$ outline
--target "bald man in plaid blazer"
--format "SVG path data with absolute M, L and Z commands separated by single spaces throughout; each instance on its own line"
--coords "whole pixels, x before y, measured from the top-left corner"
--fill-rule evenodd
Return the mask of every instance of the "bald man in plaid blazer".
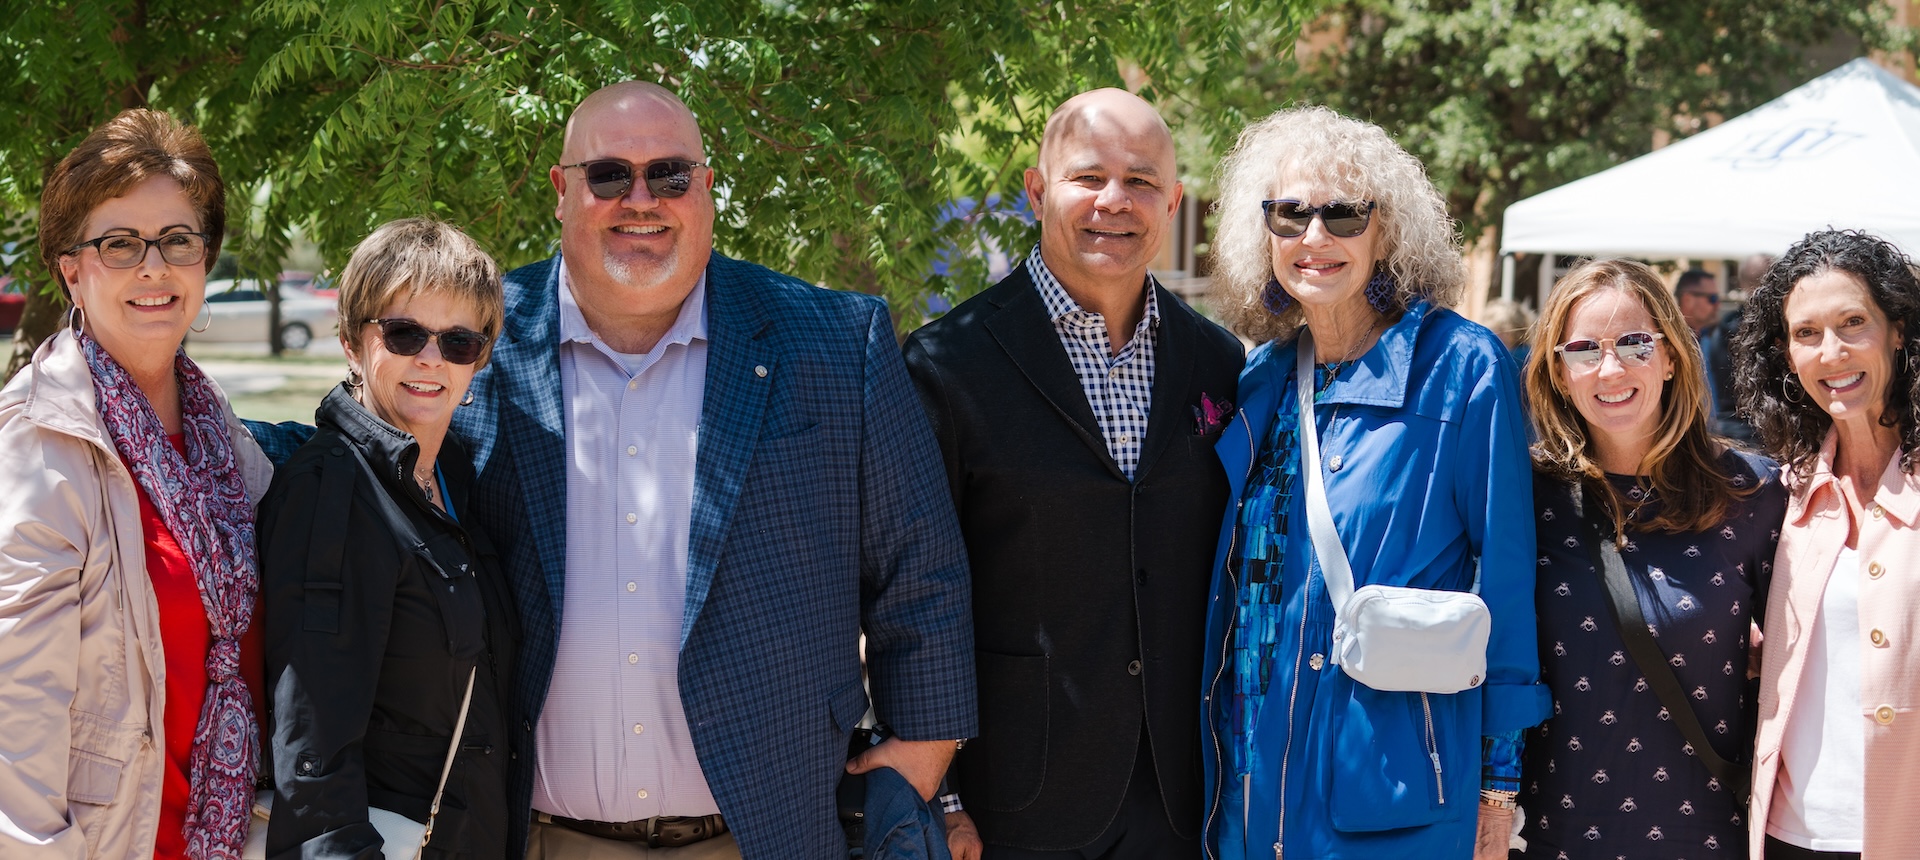
M 967 561 L 930 425 L 909 383 L 884 302 L 869 296 L 827 290 L 712 252 L 712 176 L 692 114 L 670 91 L 633 82 L 595 92 L 575 110 L 552 182 L 558 194 L 562 254 L 507 274 L 504 330 L 452 427 L 474 457 L 477 481 L 463 517 L 479 521 L 501 552 L 524 629 L 508 739 L 516 817 L 506 854 L 531 857 L 846 858 L 848 841 L 837 818 L 836 788 L 847 771 L 891 766 L 930 799 L 960 740 L 977 733 Z M 897 736 L 848 763 L 849 736 L 870 705 Z M 866 684 L 858 645 L 864 632 Z

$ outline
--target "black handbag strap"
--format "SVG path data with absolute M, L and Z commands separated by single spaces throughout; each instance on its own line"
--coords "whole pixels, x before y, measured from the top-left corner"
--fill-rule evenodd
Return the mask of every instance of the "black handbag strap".
M 1653 640 L 1627 570 L 1614 541 L 1599 524 L 1597 514 L 1591 516 L 1584 510 L 1583 487 L 1578 480 L 1571 485 L 1571 496 L 1575 514 L 1582 519 L 1596 574 L 1609 598 L 1609 606 L 1626 649 L 1686 740 L 1709 773 L 1731 792 L 1743 808 L 1750 793 L 1751 771 L 1748 765 L 1728 761 L 1719 755 L 1709 742 L 1688 697 L 1673 672 L 1666 655 Z

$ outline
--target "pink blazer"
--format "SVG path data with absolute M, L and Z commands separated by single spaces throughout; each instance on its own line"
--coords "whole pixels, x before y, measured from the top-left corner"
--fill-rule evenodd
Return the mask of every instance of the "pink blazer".
M 1860 529 L 1858 548 L 1861 560 L 1860 611 L 1862 693 L 1860 719 L 1865 720 L 1864 858 L 1920 858 L 1920 527 L 1920 480 L 1902 471 L 1897 451 L 1885 470 Z M 1832 470 L 1838 436 L 1830 431 L 1813 474 L 1805 480 L 1786 479 L 1791 495 L 1777 553 L 1765 623 L 1750 831 L 1750 857 L 1760 860 L 1774 787 L 1779 774 L 1782 743 L 1800 697 L 1819 694 L 1807 686 L 1807 648 L 1815 614 L 1847 536 L 1851 517 Z

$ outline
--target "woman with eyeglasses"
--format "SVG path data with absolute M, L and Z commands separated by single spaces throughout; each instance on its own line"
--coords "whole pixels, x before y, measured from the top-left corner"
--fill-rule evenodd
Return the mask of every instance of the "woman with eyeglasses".
M 1772 461 L 1736 449 L 1710 434 L 1703 357 L 1678 303 L 1652 271 L 1637 262 L 1606 260 L 1584 263 L 1557 282 L 1540 318 L 1537 349 L 1524 372 L 1537 438 L 1533 487 L 1539 564 L 1535 597 L 1543 678 L 1552 692 L 1554 717 L 1527 737 L 1523 787 L 1525 856 L 1585 860 L 1745 857 L 1745 785 L 1753 732 L 1748 631 L 1762 614 L 1786 495 Z
M 1281 111 L 1247 128 L 1222 166 L 1214 286 L 1230 326 L 1258 342 L 1240 379 L 1241 408 L 1216 445 L 1237 502 L 1223 522 L 1210 603 L 1203 694 L 1206 781 L 1211 793 L 1203 818 L 1209 858 L 1506 858 L 1520 767 L 1520 732 L 1547 717 L 1547 692 L 1539 683 L 1532 610 L 1534 554 L 1526 433 L 1514 366 L 1496 335 L 1447 309 L 1465 286 L 1454 226 L 1421 165 L 1377 127 L 1316 107 Z M 1447 616 L 1379 614 L 1382 594 L 1445 610 Z M 1386 629 L 1400 620 L 1420 629 L 1415 645 Z
M 268 676 L 274 698 L 273 761 L 277 787 L 266 842 L 266 856 L 284 858 L 365 857 L 419 845 L 387 845 L 389 840 L 421 838 L 393 816 L 429 826 L 425 857 L 503 855 L 508 831 L 506 702 L 518 634 L 512 599 L 490 543 L 465 514 L 474 473 L 469 456 L 447 431 L 503 322 L 500 270 L 474 241 L 450 225 L 417 217 L 383 224 L 357 247 L 340 277 L 339 316 L 350 375 L 319 405 L 314 436 L 280 467 L 260 512 L 260 542 L 268 615 Z
M 71 307 L 67 326 L 40 346 L 30 363 L 0 391 L 0 755 L 0 856 L 141 857 L 236 856 L 247 835 L 259 758 L 260 650 L 253 503 L 267 488 L 272 469 L 212 382 L 182 350 L 183 338 L 203 308 L 204 287 L 224 231 L 224 186 L 213 157 L 198 132 L 161 112 L 131 109 L 92 131 L 47 177 L 38 214 L 41 255 Z
M 1909 258 L 1891 243 L 1860 231 L 1821 231 L 1806 236 L 1767 271 L 1745 305 L 1744 321 L 1734 343 L 1738 397 L 1766 446 L 1783 463 L 1790 499 L 1776 557 L 1773 596 L 1766 610 L 1750 835 L 1752 858 L 1900 858 L 1920 856 L 1920 662 L 1920 459 L 1920 288 Z

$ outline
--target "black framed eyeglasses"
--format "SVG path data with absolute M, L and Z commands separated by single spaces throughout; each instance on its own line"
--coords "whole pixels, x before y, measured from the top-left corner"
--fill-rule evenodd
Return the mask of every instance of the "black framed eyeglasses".
M 1319 217 L 1328 234 L 1341 238 L 1351 238 L 1363 234 L 1367 229 L 1376 206 L 1374 202 L 1332 202 L 1318 206 L 1310 206 L 1302 201 L 1291 199 L 1263 200 L 1261 204 L 1268 229 L 1278 237 L 1295 238 L 1307 232 L 1314 218 Z
M 430 341 L 437 340 L 442 358 L 453 365 L 469 365 L 479 360 L 490 340 L 488 335 L 459 327 L 441 331 L 434 331 L 410 319 L 396 318 L 392 319 L 371 319 L 366 322 L 380 326 L 382 340 L 388 352 L 401 356 L 414 356 L 419 354 Z
M 659 199 L 674 199 L 684 196 L 693 186 L 695 170 L 709 165 L 684 159 L 671 158 L 649 161 L 637 168 L 650 194 Z M 577 168 L 583 169 L 588 189 L 595 197 L 602 199 L 618 199 L 629 193 L 634 181 L 635 165 L 623 159 L 598 159 L 572 164 L 559 165 L 563 170 Z
M 134 268 L 142 264 L 151 248 L 157 246 L 164 261 L 170 265 L 181 266 L 195 265 L 204 262 L 210 239 L 205 233 L 183 232 L 172 232 L 151 240 L 134 234 L 112 234 L 77 243 L 63 251 L 62 255 L 73 254 L 90 245 L 97 250 L 101 263 L 109 268 L 121 269 Z
M 1614 339 L 1584 339 L 1571 341 L 1554 347 L 1554 352 L 1559 353 L 1571 368 L 1588 369 L 1598 366 L 1606 349 L 1610 347 L 1623 366 L 1640 367 L 1649 364 L 1658 342 L 1664 337 L 1661 333 L 1640 331 L 1625 333 Z

